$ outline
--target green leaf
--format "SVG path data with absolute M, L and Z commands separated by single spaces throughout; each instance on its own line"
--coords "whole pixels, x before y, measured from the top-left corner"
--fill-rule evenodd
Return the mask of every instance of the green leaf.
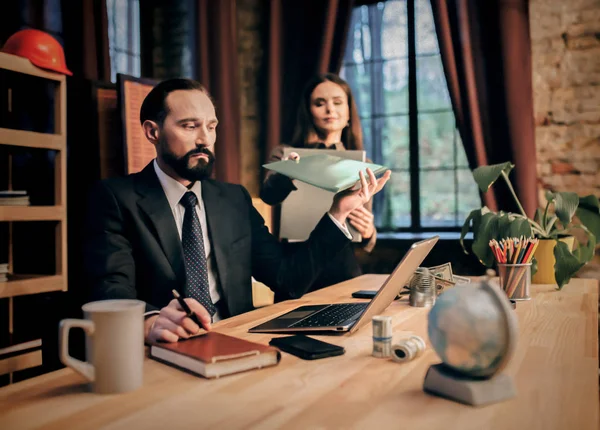
M 581 223 L 586 226 L 591 233 L 596 237 L 596 242 L 600 241 L 600 203 L 598 197 L 590 195 L 580 198 L 579 206 L 576 213 Z
M 548 205 L 552 203 L 555 198 L 555 194 L 552 192 L 548 190 L 545 192 L 546 204 L 547 205 Z
M 462 248 L 466 255 L 468 252 L 464 243 L 464 238 L 468 232 L 470 227 L 471 221 L 472 219 L 474 226 L 476 222 L 481 216 L 481 209 L 477 209 L 470 212 L 465 221 L 462 227 L 461 232 L 460 238 L 459 240 Z
M 554 268 L 555 268 L 555 275 L 558 287 L 560 290 L 585 264 L 585 262 L 581 262 L 578 258 L 569 251 L 568 247 L 564 242 L 558 241 L 554 249 L 554 254 L 556 261 Z
M 500 239 L 508 236 L 511 226 L 512 220 L 510 216 L 506 213 L 500 212 L 498 217 L 497 226 L 496 224 L 497 233 L 495 239 Z
M 579 197 L 576 193 L 570 192 L 560 192 L 554 194 L 555 200 L 555 212 L 565 229 L 570 223 L 578 207 L 579 203 Z
M 518 237 L 522 236 L 529 237 L 533 237 L 533 233 L 529 221 L 525 218 L 520 216 L 516 216 L 514 220 L 512 220 L 506 233 L 503 237 Z
M 513 163 L 508 162 L 504 163 L 486 166 L 482 166 L 477 168 L 473 171 L 473 177 L 479 188 L 483 193 L 487 192 L 493 183 L 500 177 L 503 171 L 507 176 L 514 167 Z
M 474 239 L 472 247 L 473 252 L 477 256 L 481 263 L 487 267 L 492 267 L 494 263 L 494 259 L 493 254 L 489 246 L 489 241 L 498 237 L 498 223 L 500 216 L 497 214 L 489 212 L 483 215 L 478 226 L 477 230 L 474 230 Z
M 580 198 L 580 204 L 579 202 L 580 207 L 583 207 L 596 212 L 596 213 L 600 214 L 600 201 L 597 196 L 593 195 L 589 195 Z
M 576 228 L 580 228 L 585 232 L 588 239 L 587 243 L 585 245 L 581 245 L 578 241 L 578 248 L 572 253 L 577 257 L 580 262 L 586 263 L 590 261 L 594 256 L 596 243 L 597 243 L 596 237 L 583 225 L 577 225 Z

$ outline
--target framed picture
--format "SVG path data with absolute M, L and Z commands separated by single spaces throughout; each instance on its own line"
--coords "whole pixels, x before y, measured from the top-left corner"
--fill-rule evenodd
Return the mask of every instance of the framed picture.
M 158 82 L 150 79 L 138 78 L 121 74 L 117 74 L 117 94 L 119 109 L 121 115 L 122 127 L 125 175 L 139 172 L 151 161 L 156 157 L 156 152 L 154 146 L 145 138 L 140 122 L 140 109 L 145 97 Z

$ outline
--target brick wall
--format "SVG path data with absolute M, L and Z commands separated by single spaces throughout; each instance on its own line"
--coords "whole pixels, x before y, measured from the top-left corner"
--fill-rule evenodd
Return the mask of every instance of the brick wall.
M 574 191 L 581 195 L 592 194 L 600 195 L 600 0 L 530 0 L 530 18 L 533 61 L 533 79 L 536 131 L 536 139 L 538 163 L 537 167 L 538 175 L 542 187 L 559 191 Z

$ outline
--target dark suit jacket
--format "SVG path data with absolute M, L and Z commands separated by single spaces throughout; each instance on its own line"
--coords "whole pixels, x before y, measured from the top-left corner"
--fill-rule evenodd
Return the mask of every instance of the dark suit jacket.
M 114 178 L 100 182 L 91 195 L 86 230 L 85 263 L 91 289 L 91 299 L 136 298 L 147 302 L 146 311 L 164 308 L 172 299 L 172 288 L 182 291 L 185 283 L 185 271 L 182 246 L 173 215 L 151 162 L 142 172 L 121 178 Z M 277 292 L 296 299 L 304 294 L 329 262 L 351 243 L 326 214 L 306 242 L 291 252 L 285 252 L 280 243 L 268 231 L 262 218 L 253 206 L 249 194 L 242 186 L 206 180 L 202 184 L 202 194 L 207 216 L 208 232 L 218 273 L 221 292 L 231 316 L 252 310 L 251 275 Z

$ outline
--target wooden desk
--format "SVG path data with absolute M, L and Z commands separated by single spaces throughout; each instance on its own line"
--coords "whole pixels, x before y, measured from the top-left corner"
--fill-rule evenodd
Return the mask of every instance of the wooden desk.
M 574 280 L 559 293 L 550 286 L 534 286 L 533 300 L 517 304 L 520 333 L 518 349 L 507 371 L 515 377 L 519 397 L 506 402 L 481 408 L 473 408 L 425 394 L 421 388 L 428 365 L 439 361 L 431 347 L 417 360 L 403 364 L 371 356 L 371 324 L 351 336 L 324 336 L 319 338 L 346 347 L 346 355 L 315 361 L 304 361 L 285 353 L 279 366 L 213 380 L 202 379 L 148 359 L 145 363 L 144 387 L 136 392 L 118 395 L 97 395 L 87 392 L 82 378 L 68 368 L 0 389 L 0 427 L 4 430 L 18 428 L 87 429 L 106 427 L 113 429 L 184 428 L 230 429 L 237 428 L 354 428 L 459 429 L 561 429 L 578 430 L 598 428 L 598 282 L 593 280 Z M 218 323 L 214 329 L 267 344 L 271 335 L 247 334 L 247 328 L 298 305 L 312 303 L 357 301 L 349 298 L 351 292 L 359 289 L 377 289 L 386 277 L 379 275 L 368 275 L 310 294 L 299 300 L 267 307 Z M 392 304 L 384 313 L 393 316 L 394 336 L 410 332 L 426 337 L 426 309 L 410 308 L 404 300 Z

